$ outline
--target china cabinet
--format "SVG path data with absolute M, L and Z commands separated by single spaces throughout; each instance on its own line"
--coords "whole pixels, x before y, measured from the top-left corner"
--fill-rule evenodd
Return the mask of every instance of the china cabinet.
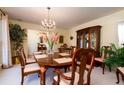
M 98 52 L 100 48 L 100 34 L 101 26 L 99 25 L 95 26 L 94 26 L 82 29 L 77 31 L 77 48 L 90 48 L 94 49 Z

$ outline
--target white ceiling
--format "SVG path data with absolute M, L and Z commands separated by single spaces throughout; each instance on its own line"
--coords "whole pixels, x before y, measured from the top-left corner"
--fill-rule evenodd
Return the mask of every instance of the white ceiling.
M 55 19 L 56 23 L 56 28 L 68 28 L 68 29 L 84 23 L 100 17 L 108 15 L 121 10 L 124 9 L 124 7 L 52 7 L 50 13 L 51 17 Z M 20 21 L 28 22 L 36 24 L 40 24 L 43 19 L 47 17 L 47 11 L 46 7 L 1 7 L 2 10 L 8 14 L 11 19 L 22 20 Z

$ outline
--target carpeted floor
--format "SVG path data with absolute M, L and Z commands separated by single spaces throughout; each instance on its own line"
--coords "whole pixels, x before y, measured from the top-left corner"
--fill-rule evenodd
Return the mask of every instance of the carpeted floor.
M 91 85 L 115 85 L 115 84 L 118 85 L 118 84 L 116 84 L 117 78 L 116 80 L 116 75 L 114 70 L 111 72 L 110 73 L 106 67 L 105 72 L 104 76 L 102 73 L 102 69 L 99 67 L 95 67 L 92 72 L 91 79 Z M 13 67 L 6 69 L 0 70 L 0 85 L 20 85 L 21 77 L 21 70 L 20 65 L 14 65 Z M 34 74 L 30 75 L 27 75 L 29 76 L 25 77 L 24 81 L 24 85 L 40 85 L 40 80 L 38 76 L 38 74 Z M 54 75 L 53 73 L 53 69 L 49 68 L 51 69 L 48 69 L 46 76 L 46 83 L 47 85 L 51 85 L 52 83 L 52 79 Z M 120 78 L 120 82 L 119 84 L 122 85 L 124 84 L 124 82 L 121 80 L 121 76 Z

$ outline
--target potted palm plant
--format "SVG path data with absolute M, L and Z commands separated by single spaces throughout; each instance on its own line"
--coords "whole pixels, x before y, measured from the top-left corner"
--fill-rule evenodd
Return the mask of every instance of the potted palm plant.
M 120 48 L 118 48 L 114 45 L 116 44 L 111 43 L 111 46 L 112 50 L 106 51 L 109 53 L 110 57 L 105 60 L 105 64 L 110 67 L 124 67 L 124 46 Z
M 23 45 L 23 42 L 25 38 L 27 35 L 25 31 L 24 32 L 24 28 L 23 30 L 20 25 L 16 24 L 9 24 L 10 40 L 11 40 L 12 52 L 12 56 L 14 60 L 14 63 L 16 58 L 17 58 L 16 51 L 19 47 Z

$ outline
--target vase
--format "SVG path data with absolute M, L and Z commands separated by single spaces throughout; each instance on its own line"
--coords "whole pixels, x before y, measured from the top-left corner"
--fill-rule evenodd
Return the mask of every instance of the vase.
M 54 54 L 53 48 L 50 47 L 48 53 L 49 54 Z

